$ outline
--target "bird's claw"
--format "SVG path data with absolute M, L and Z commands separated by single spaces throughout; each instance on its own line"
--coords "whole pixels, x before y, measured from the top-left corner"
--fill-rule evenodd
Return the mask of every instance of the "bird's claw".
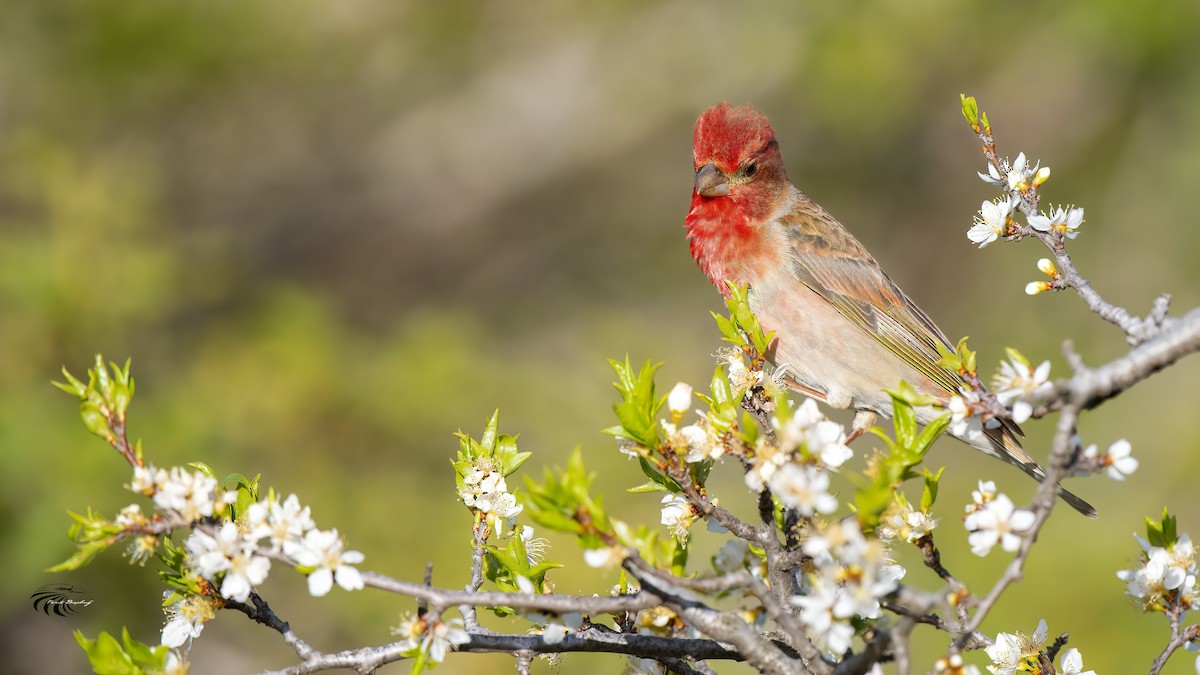
M 845 444 L 849 444 L 864 434 L 868 429 L 874 425 L 878 417 L 875 412 L 866 410 L 857 410 L 852 423 L 852 427 L 846 439 Z

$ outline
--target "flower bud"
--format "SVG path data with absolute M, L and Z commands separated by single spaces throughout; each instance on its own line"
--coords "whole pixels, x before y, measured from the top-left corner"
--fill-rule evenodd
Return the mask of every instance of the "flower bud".
M 1038 188 L 1050 178 L 1050 167 L 1041 167 L 1035 175 L 1032 183 L 1034 188 Z
M 681 416 L 691 407 L 692 400 L 693 387 L 683 382 L 678 382 L 672 389 L 668 395 L 667 402 L 668 408 L 674 415 Z
M 1037 266 L 1039 270 L 1048 276 L 1055 279 L 1059 278 L 1059 274 L 1053 262 L 1047 258 L 1042 258 L 1037 261 Z
M 1050 283 L 1043 281 L 1029 282 L 1025 288 L 1025 293 L 1028 295 L 1033 296 L 1050 289 Z

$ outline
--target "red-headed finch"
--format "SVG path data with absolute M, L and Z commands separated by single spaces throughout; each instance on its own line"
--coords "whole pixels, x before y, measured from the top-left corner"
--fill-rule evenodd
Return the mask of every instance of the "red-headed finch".
M 724 103 L 703 112 L 694 129 L 694 191 L 685 224 L 692 255 L 708 278 L 724 293 L 727 281 L 749 285 L 749 303 L 765 329 L 775 331 L 774 362 L 785 367 L 785 382 L 794 389 L 837 408 L 855 409 L 854 436 L 872 424 L 878 415 L 891 416 L 890 396 L 884 391 L 905 380 L 919 392 L 947 403 L 965 384 L 957 373 L 939 365 L 938 345 L 954 349 L 938 326 L 891 280 L 867 250 L 837 220 L 788 181 L 774 131 L 765 116 L 748 106 L 734 107 Z M 1007 421 L 998 425 L 955 425 L 950 433 L 974 448 L 1013 465 L 1040 481 L 1046 473 L 1019 443 L 1020 428 Z M 1083 515 L 1096 516 L 1093 506 L 1060 487 L 1057 494 Z M 927 424 L 939 411 L 919 407 L 918 420 Z

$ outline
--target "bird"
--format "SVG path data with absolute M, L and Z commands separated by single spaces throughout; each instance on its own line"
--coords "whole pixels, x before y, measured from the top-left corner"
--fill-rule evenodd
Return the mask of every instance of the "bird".
M 765 330 L 775 332 L 770 357 L 783 374 L 781 380 L 792 389 L 835 408 L 855 410 L 849 441 L 855 439 L 881 416 L 892 417 L 889 390 L 905 380 L 919 392 L 946 403 L 968 386 L 960 374 L 939 364 L 939 345 L 953 352 L 954 348 L 933 320 L 897 286 L 868 251 L 837 219 L 788 181 L 777 137 L 765 115 L 748 105 L 720 104 L 704 110 L 695 123 L 693 153 L 695 174 L 691 203 L 684 225 L 691 255 L 705 275 L 724 295 L 730 292 L 727 282 L 748 286 L 747 301 Z M 1040 482 L 1046 471 L 1022 448 L 1020 428 L 1009 419 L 986 425 L 951 429 L 951 434 L 978 450 L 1018 468 Z M 1058 485 L 1057 494 L 1082 515 L 1096 517 L 1095 507 Z M 918 407 L 918 421 L 927 425 L 940 411 Z

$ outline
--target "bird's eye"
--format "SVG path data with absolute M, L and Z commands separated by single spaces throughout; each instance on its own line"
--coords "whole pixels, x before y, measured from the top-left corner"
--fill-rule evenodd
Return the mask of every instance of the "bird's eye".
M 751 177 L 755 174 L 757 167 L 757 162 L 752 161 L 743 167 L 742 171 L 743 175 L 747 178 Z

